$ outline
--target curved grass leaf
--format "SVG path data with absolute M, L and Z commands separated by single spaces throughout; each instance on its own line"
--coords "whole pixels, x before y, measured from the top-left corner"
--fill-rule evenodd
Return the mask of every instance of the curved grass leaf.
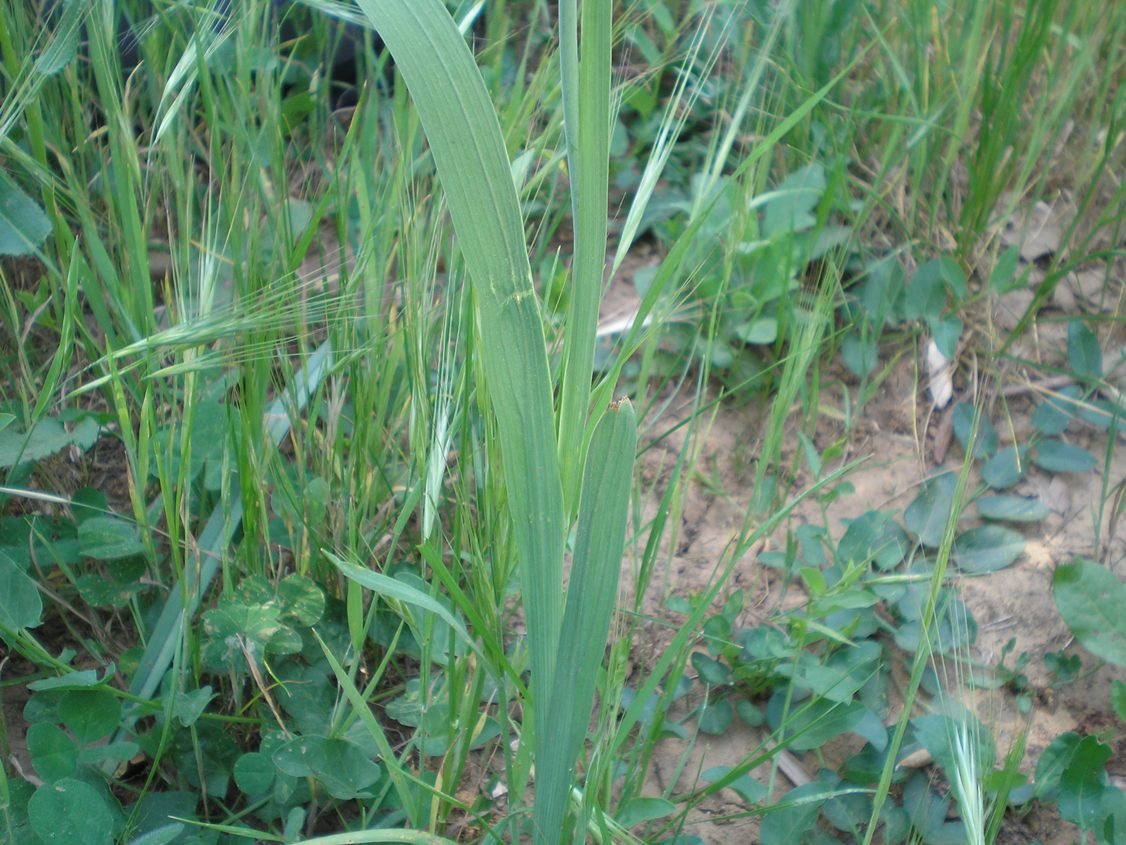
M 564 504 L 556 446 L 553 400 L 544 332 L 526 250 L 522 218 L 498 121 L 472 54 L 445 7 L 437 0 L 357 0 L 384 41 L 406 83 L 419 114 L 449 206 L 452 222 L 475 292 L 482 338 L 479 348 L 503 452 L 503 472 L 522 575 L 532 675 L 532 698 L 541 705 L 550 699 L 562 613 L 561 599 Z M 546 705 L 536 708 L 536 736 L 549 736 Z

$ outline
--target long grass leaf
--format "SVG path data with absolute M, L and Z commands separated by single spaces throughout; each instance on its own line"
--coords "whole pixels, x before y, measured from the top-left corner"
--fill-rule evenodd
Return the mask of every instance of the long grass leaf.
M 572 213 L 576 247 L 564 343 L 563 387 L 559 427 L 559 454 L 564 495 L 568 516 L 576 509 L 582 473 L 596 329 L 605 267 L 607 226 L 611 41 L 612 17 L 609 0 L 587 0 L 582 4 L 581 53 L 574 42 L 576 38 L 573 16 L 574 0 L 560 4 L 560 23 L 562 92 L 569 167 L 572 190 Z M 578 57 L 577 71 L 569 66 Z
M 537 762 L 537 788 L 543 788 L 543 796 L 536 801 L 536 825 L 549 839 L 562 828 L 567 797 L 592 710 L 597 673 L 603 658 L 618 587 L 636 445 L 636 422 L 632 405 L 625 399 L 611 406 L 592 436 L 584 477 L 572 570 L 567 596 L 554 686 L 548 710 L 555 733 L 551 741 L 542 747 Z
M 385 42 L 407 84 L 419 114 L 449 206 L 452 222 L 476 294 L 483 368 L 503 450 L 503 471 L 521 571 L 532 672 L 532 700 L 542 703 L 548 699 L 561 621 L 562 550 L 564 537 L 563 497 L 556 448 L 552 393 L 542 321 L 532 281 L 518 199 L 496 114 L 472 54 L 440 0 L 357 0 Z M 547 734 L 546 707 L 535 708 L 536 735 Z

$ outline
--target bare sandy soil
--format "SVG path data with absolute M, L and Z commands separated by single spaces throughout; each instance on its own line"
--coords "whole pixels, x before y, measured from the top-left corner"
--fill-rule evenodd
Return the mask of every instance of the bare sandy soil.
M 1126 558 L 1126 521 L 1102 519 L 1100 543 L 1095 544 L 1095 518 L 1103 492 L 1126 480 L 1126 437 L 1112 444 L 1106 479 L 1101 459 L 1107 452 L 1106 434 L 1089 427 L 1071 428 L 1066 438 L 1100 456 L 1100 466 L 1090 473 L 1052 475 L 1033 467 L 1012 492 L 1040 499 L 1051 511 L 1046 520 L 1024 527 L 1026 551 L 1011 567 L 985 576 L 958 578 L 958 589 L 980 628 L 971 656 L 985 666 L 996 667 L 1007 642 L 1016 640 L 1007 664 L 1026 651 L 1030 713 L 1020 713 L 1013 689 L 974 692 L 974 705 L 1002 751 L 1022 732 L 1028 732 L 1023 770 L 1031 773 L 1042 750 L 1063 732 L 1097 733 L 1112 746 L 1111 780 L 1126 784 L 1126 736 L 1110 709 L 1110 680 L 1126 678 L 1124 671 L 1106 665 L 1089 674 L 1098 661 L 1074 643 L 1054 604 L 1050 588 L 1053 568 L 1078 556 L 1099 556 L 1113 568 Z M 964 452 L 950 436 L 950 409 L 935 411 L 925 390 L 926 377 L 913 354 L 903 354 L 847 433 L 831 413 L 822 413 L 815 439 L 821 449 L 847 434 L 846 460 L 867 456 L 867 462 L 847 478 L 854 490 L 828 506 L 831 533 L 839 539 L 849 520 L 873 508 L 901 511 L 914 499 L 923 480 L 940 468 L 959 470 Z M 753 495 L 753 462 L 762 428 L 763 408 L 722 406 L 696 442 L 698 475 L 683 485 L 683 515 L 667 548 L 666 566 L 643 601 L 645 615 L 673 622 L 679 617 L 665 609 L 668 596 L 702 594 L 713 580 L 716 565 L 743 522 Z M 1017 357 L 1066 368 L 1066 321 L 1062 318 L 1079 313 L 1117 314 L 1126 271 L 1120 267 L 1093 269 L 1064 281 L 1048 309 L 1013 350 Z M 650 786 L 654 794 L 691 789 L 696 773 L 713 766 L 735 766 L 763 740 L 763 734 L 736 721 L 729 733 L 715 738 L 700 733 L 693 742 L 666 740 L 655 757 Z M 1031 416 L 1045 376 L 1013 366 L 998 379 L 972 381 L 972 373 L 984 371 L 984 362 L 965 359 L 955 378 L 955 401 L 973 401 L 974 390 L 988 390 L 986 405 L 1003 442 L 1027 442 Z M 719 845 L 757 842 L 758 820 L 744 817 L 717 822 L 715 818 L 740 814 L 747 807 L 733 791 L 706 803 L 693 813 L 685 832 Z M 747 624 L 758 624 L 780 608 L 779 575 L 749 555 L 735 564 L 728 590 L 742 589 L 748 594 Z M 1053 809 L 1034 807 L 1026 815 L 1011 817 L 1001 839 L 1005 844 L 1041 841 L 1047 845 L 1075 842 L 1076 830 L 1059 820 Z M 640 473 L 655 497 L 662 493 L 687 435 L 682 429 L 642 455 Z M 980 330 L 1011 328 L 1031 298 L 1030 290 L 993 301 Z M 1080 682 L 1055 686 L 1042 658 L 1046 652 L 1080 654 L 1085 672 Z M 636 660 L 646 661 L 660 653 L 670 635 L 658 622 L 647 627 L 648 640 L 636 644 Z M 784 542 L 785 531 L 806 522 L 823 523 L 816 501 L 801 503 L 770 542 Z M 1107 369 L 1113 368 L 1122 347 L 1121 327 L 1112 322 L 1101 337 Z M 779 794 L 796 784 L 765 766 L 751 773 Z M 829 764 L 858 750 L 863 742 L 852 736 L 823 750 Z M 811 753 L 797 758 L 798 774 L 815 775 L 821 762 Z M 828 387 L 821 398 L 822 408 L 842 407 L 840 388 Z M 802 602 L 800 588 L 791 583 L 784 606 Z M 841 369 L 833 373 L 855 394 L 855 380 Z M 619 294 L 611 307 L 628 311 L 628 295 Z M 797 477 L 793 490 L 808 486 L 814 479 Z M 687 409 L 669 408 L 668 420 Z M 974 524 L 971 507 L 962 528 Z M 1111 386 L 1125 380 L 1112 373 Z M 1108 286 L 1120 299 L 1106 298 Z M 786 445 L 792 456 L 797 438 Z

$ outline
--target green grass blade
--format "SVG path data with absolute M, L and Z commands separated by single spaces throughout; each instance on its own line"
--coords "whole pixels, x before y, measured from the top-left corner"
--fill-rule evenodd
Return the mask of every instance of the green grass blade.
M 561 597 L 564 506 L 556 446 L 552 393 L 542 321 L 532 281 L 518 199 L 496 114 L 470 50 L 440 0 L 357 0 L 385 42 L 407 84 L 419 114 L 448 203 L 455 232 L 473 284 L 482 341 L 479 348 L 503 453 L 503 471 L 521 571 L 532 673 L 532 699 L 541 704 L 548 700 L 562 615 Z M 546 706 L 535 708 L 536 736 L 548 733 Z
M 607 231 L 611 35 L 612 23 L 611 4 L 605 0 L 588 0 L 582 4 L 582 48 L 579 54 L 573 18 L 574 0 L 560 6 L 561 73 L 569 172 L 572 186 L 572 212 L 576 246 L 564 343 L 563 385 L 559 433 L 559 455 L 567 514 L 574 514 L 581 482 L 596 329 L 604 275 Z M 578 56 L 577 72 L 569 65 Z
M 602 662 L 616 597 L 623 550 L 636 444 L 636 422 L 632 405 L 625 399 L 611 406 L 592 436 L 583 484 L 575 549 L 557 663 L 557 674 L 548 707 L 549 723 L 555 727 L 551 742 L 542 746 L 537 761 L 537 790 L 536 825 L 548 841 L 558 841 L 576 761 L 582 746 L 592 708 L 598 667 Z

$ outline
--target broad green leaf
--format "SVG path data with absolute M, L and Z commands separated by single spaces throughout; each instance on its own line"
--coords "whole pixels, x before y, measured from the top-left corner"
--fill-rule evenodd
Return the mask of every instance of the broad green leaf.
M 0 256 L 20 256 L 33 254 L 51 232 L 51 223 L 41 207 L 4 174 L 0 171 Z M 0 467 L 12 465 L 3 462 L 3 451 L 0 445 Z
M 0 626 L 13 630 L 36 627 L 41 623 L 42 601 L 35 583 L 13 559 L 3 551 L 0 551 Z
M 28 751 L 37 774 L 48 784 L 75 775 L 78 760 L 78 748 L 68 735 L 58 726 L 49 722 L 37 722 L 29 727 L 26 738 Z
M 1062 777 L 1074 757 L 1082 738 L 1075 731 L 1068 731 L 1054 738 L 1041 753 L 1036 765 L 1035 776 L 1035 795 L 1041 798 L 1048 796 L 1057 788 Z
M 964 327 L 962 320 L 954 315 L 928 317 L 926 321 L 930 332 L 938 349 L 944 357 L 950 360 L 954 360 L 957 353 L 957 344 Z
M 136 742 L 121 741 L 101 744 L 88 745 L 79 751 L 79 764 L 94 764 L 104 761 L 112 761 L 117 764 L 123 763 L 132 759 L 140 751 L 140 746 Z
M 1058 390 L 1055 394 L 1050 394 L 1037 406 L 1032 415 L 1031 420 L 1034 427 L 1041 433 L 1048 436 L 1055 436 L 1064 432 L 1068 427 L 1074 415 L 1081 393 L 1078 385 L 1066 385 Z
M 830 786 L 819 781 L 814 781 L 797 787 L 784 794 L 779 802 L 772 807 L 763 818 L 760 830 L 761 845 L 799 845 L 809 831 L 815 824 L 822 805 L 832 791 Z
M 325 607 L 325 593 L 309 578 L 296 574 L 292 574 L 283 579 L 278 586 L 278 594 L 281 602 L 283 619 L 303 627 L 309 627 L 317 623 L 322 617 Z
M 955 738 L 960 730 L 972 745 L 976 767 L 974 775 L 979 778 L 991 769 L 996 758 L 996 747 L 990 732 L 972 712 L 965 710 L 954 715 L 930 714 L 916 717 L 911 720 L 910 725 L 914 739 L 924 746 L 950 779 L 955 776 Z
M 1057 789 L 1056 802 L 1062 818 L 1085 829 L 1095 828 L 1102 815 L 1103 793 L 1107 789 L 1105 767 L 1112 755 L 1111 748 L 1103 744 L 1094 736 L 1083 736 L 1076 745 L 1068 763 L 1061 775 Z
M 1037 499 L 1013 495 L 986 496 L 976 502 L 981 517 L 993 520 L 1004 520 L 1016 522 L 1036 522 L 1045 518 L 1049 513 L 1047 506 Z
M 987 459 L 996 454 L 999 443 L 999 436 L 987 417 L 982 415 L 979 420 L 973 456 L 975 460 Z M 963 449 L 968 449 L 973 427 L 974 407 L 966 403 L 960 403 L 954 407 L 952 421 L 954 433 Z
M 697 725 L 700 732 L 710 735 L 717 736 L 724 734 L 730 726 L 734 718 L 734 711 L 730 699 L 726 698 L 715 699 L 702 704 L 698 714 Z
M 864 721 L 869 712 L 861 702 L 842 704 L 826 699 L 818 699 L 792 705 L 785 727 L 787 746 L 798 752 L 818 748 L 841 734 L 853 731 Z M 776 730 L 780 725 L 782 700 L 777 693 L 768 704 L 768 720 Z
M 1069 322 L 1068 331 L 1068 362 L 1072 371 L 1082 379 L 1100 379 L 1103 373 L 1102 353 L 1095 335 L 1082 321 L 1074 319 Z
M 959 822 L 947 822 L 946 819 L 951 802 L 950 798 L 940 797 L 930 788 L 927 777 L 922 772 L 916 772 L 908 781 L 903 793 L 903 806 L 913 826 L 917 831 L 926 845 L 964 845 L 968 840 L 963 824 Z
M 93 786 L 74 778 L 64 778 L 58 781 L 40 786 L 28 803 L 28 813 L 32 827 L 45 845 L 110 845 L 113 841 L 113 817 L 104 797 Z
M 691 661 L 698 674 L 701 681 L 706 684 L 713 685 L 725 685 L 731 682 L 731 671 L 727 664 L 710 657 L 702 652 L 694 652 L 691 656 Z
M 946 304 L 948 290 L 956 296 L 964 296 L 966 292 L 966 282 L 964 274 L 956 262 L 949 258 L 943 257 L 926 262 L 918 268 L 907 285 L 905 303 L 905 314 L 908 319 L 933 318 L 940 315 Z
M 114 560 L 138 555 L 144 551 L 139 529 L 135 524 L 113 516 L 96 516 L 83 521 L 79 526 L 78 536 L 81 552 L 84 556 L 100 560 Z
M 173 716 L 185 727 L 192 727 L 206 709 L 208 704 L 216 696 L 209 684 L 198 689 L 188 692 L 181 692 L 176 695 L 173 707 Z
M 951 516 L 957 479 L 956 474 L 947 472 L 925 481 L 919 494 L 904 512 L 904 521 L 908 529 L 914 533 L 922 544 L 932 548 L 940 545 L 947 523 Z
M 759 345 L 772 344 L 776 341 L 778 333 L 778 320 L 774 317 L 763 317 L 739 324 L 735 330 L 736 336 L 745 343 L 753 345 Z
M 58 705 L 59 718 L 81 744 L 87 744 L 107 736 L 116 728 L 121 716 L 121 704 L 117 696 L 105 689 L 93 689 L 89 690 L 73 690 L 64 694 Z
M 997 259 L 989 278 L 989 286 L 992 291 L 999 294 L 1007 293 L 1020 285 L 1021 279 L 1016 273 L 1019 263 L 1019 257 L 1020 251 L 1018 246 L 1013 246 L 1004 251 Z
M 1021 534 L 1003 526 L 989 524 L 966 531 L 954 540 L 953 554 L 954 562 L 963 572 L 974 573 L 992 572 L 1009 567 L 1024 552 L 1024 540 Z
M 1000 450 L 983 465 L 981 469 L 982 477 L 987 485 L 996 490 L 1007 489 L 1017 483 L 1024 475 L 1027 470 L 1027 463 L 1028 447 L 1024 445 L 1006 447 Z
M 318 736 L 300 736 L 286 743 L 273 754 L 273 761 L 279 770 L 294 777 L 313 777 L 322 783 L 332 796 L 341 800 L 370 796 L 367 789 L 377 782 L 381 773 L 380 767 L 366 756 L 357 746 L 343 739 Z
M 1058 566 L 1053 574 L 1052 588 L 1054 600 L 1062 618 L 1076 638 L 1086 649 L 1096 656 L 1126 668 L 1126 609 L 1126 585 L 1103 565 L 1080 558 L 1071 563 Z
M 792 172 L 771 194 L 771 198 L 765 205 L 763 221 L 763 233 L 768 239 L 807 230 L 816 225 L 816 218 L 813 213 L 825 190 L 826 178 L 823 166 L 815 162 Z
M 629 800 L 622 808 L 618 814 L 616 821 L 625 829 L 641 823 L 666 817 L 678 811 L 676 805 L 666 799 L 655 797 L 640 797 Z
M 910 546 L 906 533 L 893 519 L 890 512 L 868 511 L 850 522 L 837 546 L 836 559 L 842 566 L 851 563 L 860 565 L 870 560 L 878 569 L 886 571 L 894 568 L 903 560 Z
M 59 419 L 47 418 L 40 421 L 27 433 L 16 430 L 12 425 L 0 431 L 0 469 L 12 467 L 19 463 L 28 463 L 38 461 L 73 445 L 84 451 L 90 448 L 98 438 L 99 424 L 91 417 L 83 417 L 69 428 Z
M 260 752 L 249 752 L 240 756 L 235 762 L 233 773 L 236 784 L 240 790 L 248 796 L 253 797 L 265 795 L 272 786 L 278 770 L 270 756 Z
M 116 665 L 111 663 L 105 669 L 103 676 L 99 679 L 97 669 L 88 669 L 72 671 L 55 678 L 48 678 L 31 682 L 27 685 L 30 690 L 37 691 L 87 689 L 107 686 L 116 674 Z
M 1051 439 L 1041 441 L 1036 444 L 1032 454 L 1032 461 L 1041 468 L 1050 472 L 1063 473 L 1080 473 L 1089 471 L 1097 465 L 1097 460 L 1090 452 L 1080 447 L 1057 440 Z

